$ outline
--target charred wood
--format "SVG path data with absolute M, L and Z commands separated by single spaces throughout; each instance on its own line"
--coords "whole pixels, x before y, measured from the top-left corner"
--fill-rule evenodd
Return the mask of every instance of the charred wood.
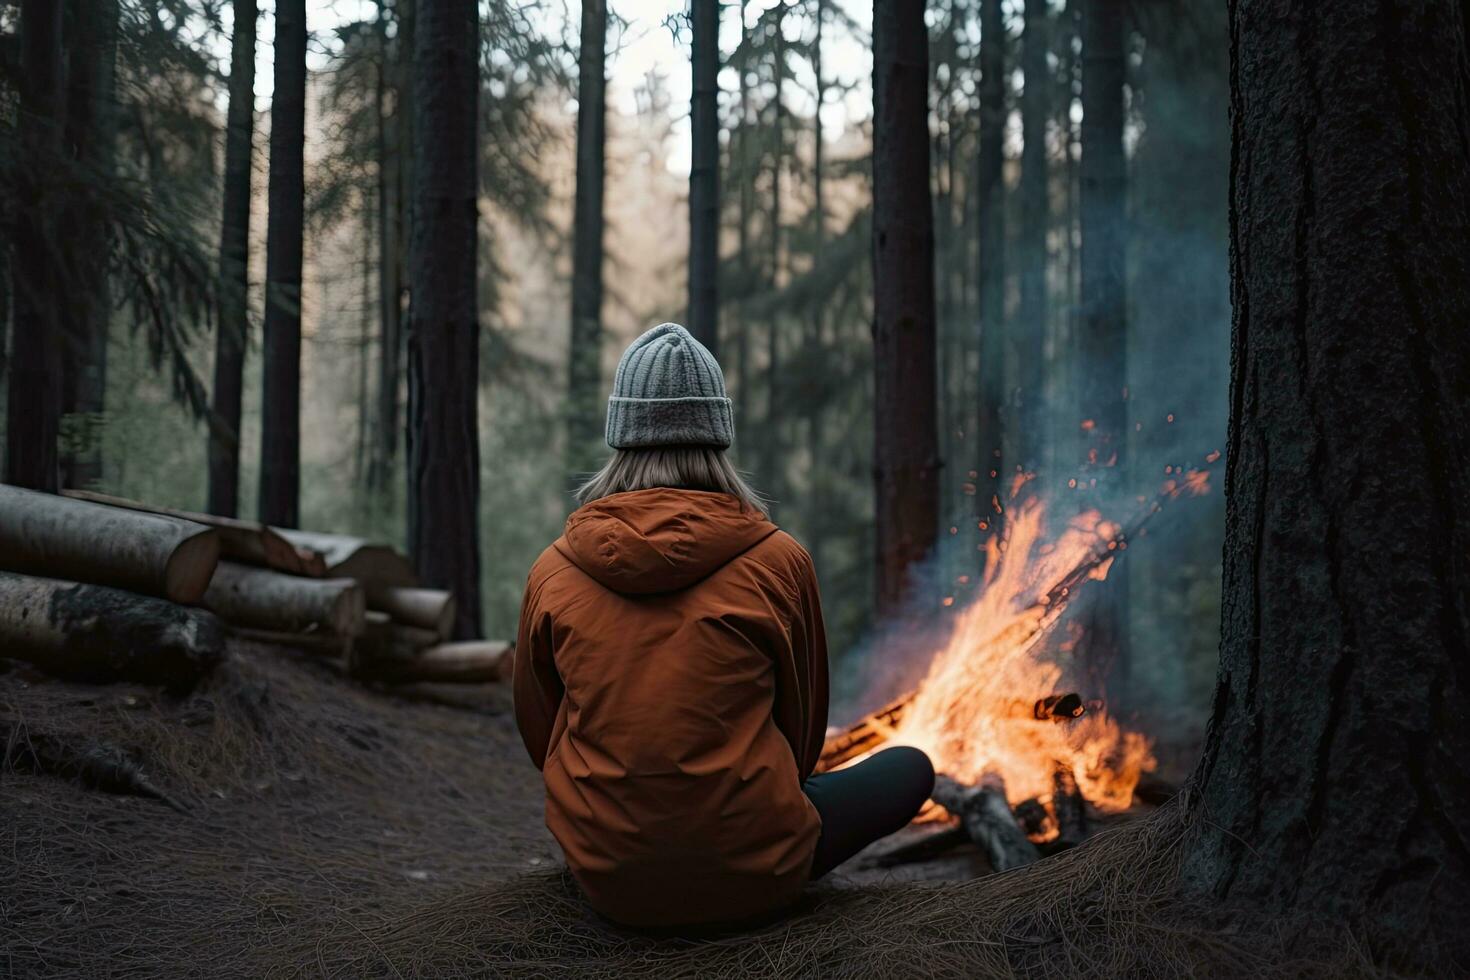
M 1053 776 L 1053 811 L 1058 829 L 1057 844 L 1063 847 L 1074 846 L 1085 840 L 1089 833 L 1085 802 L 1073 772 L 1066 767 L 1058 767 Z
M 967 787 L 946 776 L 938 776 L 931 799 L 959 818 L 967 834 L 987 855 L 996 871 L 1010 870 L 1032 863 L 1040 857 L 1039 852 L 1017 823 L 1001 788 L 986 784 L 973 787 Z

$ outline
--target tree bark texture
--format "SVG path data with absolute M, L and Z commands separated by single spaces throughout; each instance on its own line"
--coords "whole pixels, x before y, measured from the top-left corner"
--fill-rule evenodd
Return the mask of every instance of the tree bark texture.
M 1080 280 L 1081 319 L 1075 357 L 1084 439 L 1084 479 L 1098 482 L 1091 501 L 1106 500 L 1118 487 L 1127 433 L 1126 377 L 1127 359 L 1125 270 L 1126 266 L 1127 176 L 1123 142 L 1125 63 L 1124 0 L 1085 0 L 1082 9 L 1082 104 L 1080 186 L 1081 275 Z M 1114 696 L 1127 681 L 1127 564 L 1115 564 L 1109 577 L 1080 616 L 1083 632 L 1077 648 L 1083 667 L 1098 691 L 1111 685 Z
M 28 203 L 15 214 L 12 280 L 14 286 L 12 351 L 7 390 L 6 483 L 54 492 L 59 486 L 58 436 L 61 412 L 62 354 L 62 325 L 56 311 L 61 308 L 57 270 L 52 258 L 56 241 L 55 216 L 59 205 L 47 179 L 55 172 L 40 162 L 48 158 L 59 159 L 63 147 L 61 122 L 64 103 L 64 69 L 62 45 L 63 5 L 55 0 L 24 0 L 21 6 L 20 29 L 22 73 L 17 135 L 36 162 L 20 176 L 19 193 Z
M 93 486 L 102 479 L 101 431 L 104 417 L 108 332 L 112 308 L 110 281 L 111 241 L 105 209 L 92 194 L 80 194 L 68 208 L 67 229 L 67 312 L 63 348 L 62 400 L 63 430 L 61 478 L 64 487 Z M 65 143 L 69 153 L 83 175 L 100 183 L 112 177 L 115 163 L 116 103 L 115 75 L 119 20 L 118 0 L 74 0 L 70 6 Z
M 603 429 L 605 406 L 601 384 L 606 118 L 606 80 L 605 51 L 608 14 L 606 0 L 583 0 L 579 58 L 576 182 L 574 212 L 571 331 L 568 360 L 567 423 L 567 470 L 574 476 L 595 470 L 607 454 Z M 691 183 L 691 196 L 697 187 Z M 691 277 L 695 268 L 691 258 Z
M 415 11 L 414 102 L 414 202 L 410 254 L 411 322 L 409 340 L 409 551 L 422 583 L 454 592 L 458 608 L 455 637 L 466 640 L 480 635 L 479 449 L 477 412 L 479 337 L 476 284 L 477 228 L 477 108 L 479 91 L 477 6 L 473 0 L 418 0 Z
M 895 613 L 907 592 L 912 567 L 926 556 L 934 541 L 938 518 L 938 487 L 934 265 L 927 114 L 928 67 L 923 5 L 896 0 L 877 0 L 874 7 L 874 76 L 873 225 L 875 412 L 876 601 L 879 614 Z
M 219 561 L 220 543 L 216 532 L 201 525 L 164 516 L 126 510 L 0 484 L 0 563 L 6 570 L 112 586 L 188 604 L 200 600 Z
M 219 620 L 207 612 L 113 588 L 0 572 L 0 655 L 32 663 L 48 673 L 87 682 L 128 681 L 165 684 L 172 688 L 186 689 L 225 658 L 225 631 Z
M 368 486 L 374 493 L 389 489 L 395 467 L 400 426 L 399 401 L 403 340 L 403 236 L 406 226 L 404 171 L 404 134 L 408 125 L 407 100 L 410 96 L 412 50 L 408 49 L 410 14 L 400 7 L 397 38 L 388 40 L 386 0 L 379 0 L 377 26 L 380 59 L 375 93 L 378 146 L 379 263 L 379 354 L 374 434 L 368 471 Z
M 1184 865 L 1186 882 L 1212 897 L 1332 916 L 1371 940 L 1387 933 L 1405 958 L 1449 953 L 1460 973 L 1470 965 L 1470 557 L 1470 204 L 1470 145 L 1466 142 L 1470 47 L 1463 4 L 1349 0 L 1321 6 L 1296 0 L 1236 0 L 1230 4 L 1232 51 L 1231 262 L 1233 325 L 1221 662 L 1204 756 L 1195 775 L 1197 820 Z
M 1021 225 L 1018 244 L 1019 308 L 1015 330 L 1017 374 L 1013 400 L 1016 462 L 1031 471 L 1040 464 L 1045 441 L 1042 412 L 1044 365 L 1044 341 L 1047 324 L 1047 235 L 1049 223 L 1048 157 L 1046 139 L 1051 79 L 1047 58 L 1048 42 L 1047 0 L 1026 0 L 1022 44 L 1022 66 L 1025 79 L 1021 102 L 1023 141 L 1020 184 Z
M 225 165 L 219 261 L 219 289 L 212 406 L 216 419 L 209 436 L 208 511 L 225 518 L 239 516 L 239 471 L 243 372 L 249 331 L 248 310 L 248 274 L 254 117 L 254 67 L 258 8 L 256 0 L 235 0 L 226 133 Z
M 692 0 L 692 86 L 691 109 L 692 155 L 690 178 L 690 249 L 688 283 L 688 303 L 691 333 L 713 353 L 718 354 L 718 269 L 720 236 L 718 80 L 720 61 L 718 42 L 719 0 Z
M 304 147 L 307 30 L 305 0 L 279 0 L 275 12 L 274 81 L 271 115 L 263 369 L 262 434 L 259 500 L 260 521 L 287 528 L 299 525 L 301 298 L 303 251 L 304 185 L 303 157 Z
M 977 187 L 979 239 L 979 359 L 977 412 L 975 438 L 975 500 L 977 517 L 993 533 L 997 516 L 994 509 L 1000 495 L 1002 460 L 1001 408 L 1004 382 L 1003 359 L 1005 332 L 1005 236 L 1004 135 L 1006 113 L 1005 96 L 1005 25 L 1001 0 L 982 0 L 980 107 Z

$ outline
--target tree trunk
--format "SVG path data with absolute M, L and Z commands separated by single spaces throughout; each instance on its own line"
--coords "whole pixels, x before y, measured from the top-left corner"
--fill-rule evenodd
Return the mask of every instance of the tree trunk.
M 422 583 L 454 592 L 458 606 L 457 639 L 480 636 L 479 450 L 477 413 L 479 340 L 476 280 L 477 224 L 478 21 L 475 0 L 420 0 L 415 10 L 414 89 L 414 200 L 410 256 L 409 413 L 408 440 L 410 476 L 408 498 L 409 550 Z
M 257 0 L 235 0 L 226 138 L 223 208 L 219 261 L 218 327 L 216 335 L 212 410 L 217 417 L 209 435 L 208 511 L 223 517 L 237 517 L 239 507 L 239 469 L 243 372 L 249 328 L 248 313 L 248 276 L 254 106 L 255 45 L 258 16 Z
M 606 0 L 583 0 L 579 59 L 576 186 L 574 211 L 571 334 L 568 359 L 567 472 L 573 475 L 594 471 L 607 454 L 603 433 L 605 406 L 602 398 L 601 371 L 604 244 L 604 211 L 606 104 L 605 49 L 608 14 Z M 691 183 L 691 196 L 698 187 Z
M 1470 150 L 1465 140 L 1467 33 L 1462 6 L 1446 3 L 1399 6 L 1380 0 L 1346 0 L 1326 6 L 1290 0 L 1231 4 L 1232 67 L 1231 270 L 1234 312 L 1221 657 L 1212 718 L 1193 793 L 1197 817 L 1184 864 L 1185 882 L 1210 897 L 1330 917 L 1407 966 L 1439 956 L 1459 975 L 1470 961 L 1470 714 L 1470 561 L 1470 352 L 1463 333 L 1470 317 Z
M 807 419 L 809 460 L 807 544 L 815 567 L 819 572 L 825 567 L 826 511 L 829 499 L 826 487 L 825 398 L 819 398 L 802 407 Z M 824 192 L 824 132 L 820 113 L 825 101 L 826 83 L 823 71 L 822 48 L 826 0 L 815 0 L 815 35 L 812 47 L 812 60 L 816 97 L 816 109 L 813 119 L 813 220 L 815 244 L 813 251 L 814 261 L 820 261 L 826 245 L 826 210 Z M 808 364 L 816 364 L 825 352 L 824 309 L 817 303 L 811 313 Z
M 1086 437 L 1084 478 L 1098 481 L 1092 500 L 1104 500 L 1118 489 L 1126 442 L 1127 418 L 1125 395 L 1127 354 L 1125 306 L 1126 209 L 1127 181 L 1123 142 L 1125 62 L 1123 0 L 1086 0 L 1082 9 L 1083 50 L 1082 55 L 1081 263 L 1080 304 L 1082 313 L 1076 352 L 1077 380 Z M 1108 689 L 1115 696 L 1128 680 L 1126 565 L 1116 565 L 1083 617 L 1078 655 L 1096 690 Z
M 975 447 L 975 512 L 984 531 L 995 533 L 1003 463 L 1001 413 L 1004 380 L 1003 357 L 1005 333 L 1005 236 L 1004 135 L 1006 113 L 1005 84 L 1005 24 L 1001 0 L 982 0 L 979 160 L 977 183 L 979 242 L 979 368 Z
M 911 568 L 925 557 L 934 542 L 938 518 L 936 369 L 933 237 L 927 121 L 927 38 L 922 5 L 889 0 L 876 0 L 874 11 L 873 275 L 874 283 L 875 446 L 874 451 L 878 614 L 896 613 L 909 587 Z
M 65 431 L 61 460 L 62 484 L 69 487 L 93 486 L 102 479 L 101 429 L 104 417 L 108 331 L 112 307 L 109 272 L 111 245 L 105 210 L 93 194 L 85 194 L 70 209 L 65 253 L 69 256 L 68 311 L 74 319 L 67 326 L 63 352 L 62 414 Z M 70 154 L 86 178 L 101 182 L 112 178 L 115 161 L 115 75 L 119 17 L 118 0 L 74 0 L 70 10 L 74 35 L 68 51 L 66 143 Z
M 769 227 L 771 256 L 769 288 L 774 292 L 782 287 L 784 264 L 782 245 L 782 169 L 784 161 L 784 109 L 783 98 L 786 56 L 783 29 L 787 0 L 777 0 L 776 7 L 768 14 L 772 19 L 774 57 L 773 66 L 773 103 L 771 194 Z M 771 511 L 784 497 L 784 448 L 781 436 L 784 407 L 781 372 L 779 311 L 767 312 L 766 414 L 762 445 L 763 489 L 772 502 Z
M 690 332 L 713 353 L 718 354 L 718 268 L 720 236 L 718 80 L 720 61 L 718 42 L 719 20 L 719 0 L 692 0 L 692 87 L 691 110 L 692 156 L 690 179 L 690 248 L 688 283 Z
M 387 17 L 384 0 L 379 0 L 377 24 L 380 61 L 375 92 L 377 131 L 379 229 L 379 304 L 380 326 L 376 416 L 368 479 L 369 490 L 380 493 L 391 486 L 399 432 L 399 394 L 402 339 L 402 233 L 405 227 L 402 170 L 403 157 L 400 131 L 406 127 L 406 109 L 409 51 L 405 51 L 407 19 L 400 17 L 398 37 L 391 42 L 387 36 Z
M 1022 96 L 1023 150 L 1020 183 L 1021 224 L 1018 247 L 1019 257 L 1020 300 L 1016 337 L 1018 376 L 1014 397 L 1017 463 L 1032 471 L 1040 464 L 1045 442 L 1042 413 L 1044 366 L 1044 341 L 1047 319 L 1048 159 L 1046 137 L 1051 79 L 1047 59 L 1047 0 L 1026 0 L 1024 33 L 1022 41 L 1022 65 L 1025 81 Z
M 62 150 L 61 118 L 64 98 L 62 40 L 63 6 L 55 0 L 24 0 L 21 7 L 20 34 L 22 67 L 18 137 L 33 160 L 29 173 L 21 173 L 17 196 L 28 203 L 15 213 L 12 281 L 14 285 L 12 354 L 7 392 L 7 435 L 5 482 L 54 493 L 59 485 L 58 438 L 61 409 L 61 323 L 59 319 L 58 271 L 52 259 L 55 214 L 59 204 L 49 184 L 54 172 L 41 161 L 59 157 Z
M 299 525 L 301 303 L 304 187 L 303 170 L 306 76 L 306 0 L 278 0 L 275 17 L 274 86 L 271 115 L 267 247 L 267 274 L 264 331 L 261 465 L 258 516 L 262 522 L 284 527 Z
M 187 604 L 197 602 L 204 592 L 219 560 L 220 542 L 217 533 L 205 526 L 164 516 L 115 508 L 0 484 L 0 562 L 6 570 L 118 587 Z

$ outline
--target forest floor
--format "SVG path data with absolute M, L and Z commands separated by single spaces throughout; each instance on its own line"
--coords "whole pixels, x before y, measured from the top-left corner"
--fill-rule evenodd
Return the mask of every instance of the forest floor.
M 989 877 L 985 858 L 969 847 L 937 860 L 882 871 L 861 854 L 817 888 L 788 917 L 749 934 L 660 940 L 618 930 L 594 916 L 579 900 L 542 821 L 541 779 L 519 744 L 507 687 L 374 691 L 346 678 L 326 664 L 243 643 L 211 678 L 181 698 L 133 685 L 92 686 L 56 680 L 19 666 L 0 674 L 0 739 L 122 748 L 173 803 L 92 789 L 75 780 L 0 766 L 0 976 L 156 977 L 558 975 L 619 976 L 1177 975 L 1234 962 L 1256 974 L 1343 976 L 1368 970 L 1356 950 L 1334 947 L 1329 955 L 1243 937 L 1236 922 L 1183 942 L 1159 883 L 1168 878 L 1178 829 L 1164 813 L 1021 872 Z

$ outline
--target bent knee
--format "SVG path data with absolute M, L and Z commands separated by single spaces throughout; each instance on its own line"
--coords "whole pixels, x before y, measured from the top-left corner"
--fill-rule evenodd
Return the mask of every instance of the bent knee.
M 882 751 L 882 755 L 889 757 L 897 775 L 895 782 L 902 786 L 905 796 L 912 800 L 916 809 L 922 806 L 932 793 L 935 785 L 935 771 L 931 760 L 925 752 L 913 746 L 896 746 Z

